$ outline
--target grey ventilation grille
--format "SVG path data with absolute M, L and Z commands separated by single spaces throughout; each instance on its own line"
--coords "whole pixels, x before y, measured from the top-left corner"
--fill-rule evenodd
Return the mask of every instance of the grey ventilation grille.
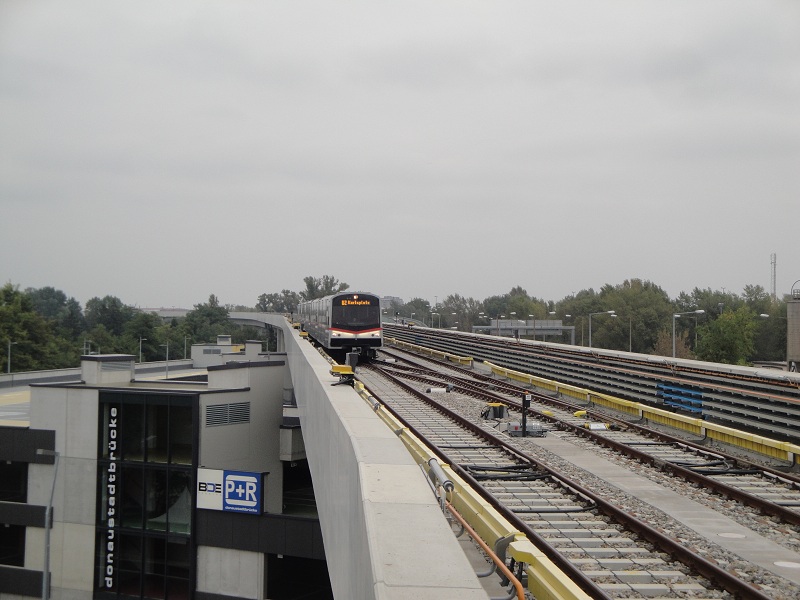
M 250 402 L 243 402 L 241 403 L 236 403 L 216 405 L 210 405 L 206 407 L 206 427 L 218 426 L 234 424 L 250 423 Z
M 101 371 L 107 372 L 112 371 L 110 372 L 130 371 L 132 367 L 131 366 L 131 362 L 127 361 L 115 361 L 109 362 L 103 361 L 105 362 L 101 362 Z

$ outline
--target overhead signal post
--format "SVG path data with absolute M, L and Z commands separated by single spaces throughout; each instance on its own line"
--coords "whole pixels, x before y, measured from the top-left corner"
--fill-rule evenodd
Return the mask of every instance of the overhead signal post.
M 532 396 L 531 394 L 524 394 L 522 401 L 522 437 L 526 437 L 527 423 L 527 412 L 530 407 Z

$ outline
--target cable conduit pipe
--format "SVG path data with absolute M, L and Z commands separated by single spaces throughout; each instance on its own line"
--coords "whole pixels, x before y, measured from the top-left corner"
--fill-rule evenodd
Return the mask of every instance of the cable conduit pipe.
M 467 531 L 472 539 L 478 543 L 481 547 L 491 558 L 503 574 L 513 585 L 518 600 L 525 600 L 525 591 L 520 581 L 493 550 L 489 547 L 471 527 L 457 510 L 453 506 L 450 502 L 446 502 L 446 507 Z M 515 597 L 513 592 L 507 598 L 509 599 Z M 491 599 L 495 600 L 501 599 Z

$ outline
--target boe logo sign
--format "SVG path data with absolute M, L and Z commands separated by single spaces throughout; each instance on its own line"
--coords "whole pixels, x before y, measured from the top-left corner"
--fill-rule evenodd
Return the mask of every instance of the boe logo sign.
M 262 510 L 262 500 L 263 490 L 261 473 L 257 473 L 208 469 L 197 469 L 197 507 L 205 509 L 260 514 Z

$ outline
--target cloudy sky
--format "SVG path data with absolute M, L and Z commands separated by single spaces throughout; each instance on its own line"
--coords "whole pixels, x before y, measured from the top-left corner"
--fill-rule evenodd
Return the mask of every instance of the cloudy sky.
M 304 276 L 333 275 L 356 289 L 432 302 L 454 292 L 480 299 L 521 286 L 536 297 L 556 301 L 574 292 L 636 278 L 653 281 L 673 297 L 697 287 L 741 292 L 748 283 L 771 289 L 771 254 L 777 254 L 777 291 L 784 294 L 800 276 L 800 2 L 786 1 L 422 2 L 234 1 L 40 2 L 0 0 L 0 279 L 22 288 L 52 286 L 81 301 L 109 294 L 135 306 L 191 307 L 215 293 L 223 303 L 253 305 L 260 293 L 302 289 Z

